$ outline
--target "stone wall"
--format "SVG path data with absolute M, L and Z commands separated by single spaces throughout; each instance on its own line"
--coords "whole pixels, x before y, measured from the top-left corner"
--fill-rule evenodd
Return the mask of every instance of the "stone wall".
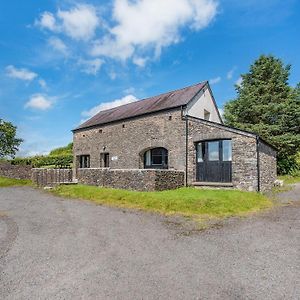
M 143 153 L 151 148 L 162 147 L 166 148 L 169 152 L 169 169 L 184 170 L 185 166 L 185 123 L 182 118 L 180 109 L 171 110 L 136 118 L 121 122 L 117 122 L 85 130 L 76 131 L 73 138 L 74 146 L 75 166 L 79 167 L 75 157 L 86 154 L 90 155 L 90 168 L 100 168 L 105 166 L 101 162 L 100 157 L 101 153 L 109 153 L 110 157 L 110 167 L 113 169 L 143 169 Z
M 186 168 L 186 122 L 182 117 L 182 113 L 181 109 L 173 109 L 173 110 L 161 112 L 154 114 L 133 118 L 129 120 L 112 123 L 88 129 L 81 130 L 74 133 L 74 178 L 78 177 L 76 173 L 79 166 L 77 158 L 80 155 L 90 155 L 90 168 L 104 168 L 100 158 L 102 153 L 109 153 L 110 157 L 110 169 L 144 169 L 143 155 L 146 151 L 152 148 L 159 147 L 163 147 L 168 150 L 169 170 L 176 170 L 185 172 Z M 232 139 L 232 183 L 234 188 L 250 191 L 258 191 L 258 170 L 257 166 L 258 158 L 256 135 L 218 124 L 194 118 L 189 118 L 188 123 L 188 141 L 187 184 L 192 185 L 196 180 L 196 143 L 204 140 L 221 139 Z M 268 189 L 273 184 L 276 170 L 276 166 L 272 155 L 266 155 L 266 150 L 261 153 L 262 158 L 260 174 L 262 190 Z M 119 183 L 123 188 L 126 184 Z M 266 148 L 271 149 L 267 144 Z M 117 182 L 127 179 L 121 179 Z
M 276 155 L 276 151 L 269 146 L 265 144 L 266 143 L 260 141 L 259 144 L 259 159 L 260 165 L 259 169 L 260 173 L 260 190 L 263 192 L 269 191 L 274 187 L 274 183 L 277 177 L 277 170 Z
M 70 169 L 49 169 L 39 168 L 35 168 L 33 169 L 32 170 L 32 181 L 39 186 L 43 187 L 46 186 L 50 186 L 48 187 L 54 186 L 61 183 L 72 183 L 72 170 Z
M 12 165 L 11 163 L 7 162 L 0 162 L 0 176 L 11 178 L 20 179 L 31 179 L 32 167 L 27 165 Z
M 87 168 L 85 169 L 77 169 L 77 175 L 78 183 L 113 188 L 134 190 L 143 191 L 159 191 L 169 189 L 175 189 L 184 186 L 184 172 L 180 171 L 146 169 L 120 169 L 98 168 Z
M 250 191 L 257 191 L 258 189 L 257 151 L 256 144 L 256 137 L 252 134 L 242 133 L 241 135 L 240 131 L 223 126 L 196 119 L 190 118 L 188 126 L 189 130 L 188 149 L 188 182 L 190 183 L 196 180 L 196 143 L 204 140 L 223 139 L 232 139 L 232 183 L 234 188 Z

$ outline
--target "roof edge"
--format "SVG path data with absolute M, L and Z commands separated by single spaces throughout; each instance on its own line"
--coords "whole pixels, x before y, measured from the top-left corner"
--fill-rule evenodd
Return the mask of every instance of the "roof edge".
M 204 88 L 208 83 L 208 81 L 206 80 L 188 86 L 173 90 L 156 95 L 141 99 L 138 100 L 138 101 L 121 105 L 120 106 L 107 109 L 106 109 L 100 112 L 107 112 L 111 110 L 113 110 L 119 107 L 124 107 L 130 105 L 137 102 L 144 101 L 151 98 L 156 97 L 162 96 L 171 93 L 176 92 L 189 88 L 194 87 L 198 85 L 203 84 L 203 85 L 196 93 L 187 103 L 191 102 L 195 97 L 195 96 L 199 94 L 200 91 L 204 89 Z M 87 126 L 85 127 L 81 127 L 81 125 L 71 130 L 73 131 L 73 132 L 81 129 L 85 129 L 91 127 L 96 126 L 96 124 L 94 125 Z M 182 104 L 177 106 L 165 108 L 166 110 L 169 109 L 175 108 L 186 105 L 187 104 Z M 96 113 L 95 115 L 90 118 L 83 123 L 82 125 L 97 115 Z M 110 122 L 99 124 L 100 125 L 111 123 L 115 121 L 111 121 Z M 159 110 L 151 112 L 152 113 L 160 111 L 165 109 L 159 109 Z M 123 118 L 125 119 L 129 119 L 135 117 L 134 115 L 133 117 Z M 123 119 L 118 119 L 117 121 L 119 121 Z M 145 114 L 140 114 L 140 116 L 144 115 Z
M 254 137 L 258 136 L 255 133 L 243 130 L 230 126 L 222 124 L 212 121 L 207 120 L 200 118 L 188 115 L 187 116 L 188 118 L 193 119 L 197 121 L 199 121 L 203 123 L 208 123 L 206 124 L 211 125 L 217 127 L 222 127 L 237 133 L 240 134 L 248 136 Z
M 248 136 L 255 138 L 257 138 L 264 143 L 273 149 L 273 150 L 278 151 L 278 149 L 274 146 L 262 138 L 257 134 L 249 131 L 244 130 L 230 126 L 223 123 L 222 124 L 211 121 L 210 121 L 192 116 L 186 115 L 187 118 L 193 119 L 199 121 L 203 123 L 207 123 L 210 125 L 217 127 L 221 127 L 226 128 L 226 129 L 241 135 Z
M 176 110 L 180 108 L 187 106 L 185 105 L 180 105 L 172 107 L 162 109 L 155 111 L 150 112 L 134 116 L 120 119 L 111 121 L 109 122 L 98 124 L 93 125 L 85 127 L 77 128 L 71 130 L 72 133 L 86 130 L 99 127 L 105 126 L 109 124 L 123 122 L 121 121 L 126 121 L 137 118 L 142 117 L 153 114 L 160 113 L 160 112 Z
M 208 84 L 208 81 L 203 81 L 203 83 L 205 83 L 195 94 L 186 104 L 187 105 L 189 105 L 198 95 Z
M 200 88 L 198 92 L 188 101 L 187 105 L 189 105 L 198 95 L 203 89 L 207 86 L 208 89 L 212 98 L 214 106 L 217 112 L 219 118 L 221 122 L 221 124 L 224 124 L 223 120 L 221 116 L 215 99 L 211 88 L 209 82 L 210 81 L 204 81 L 205 83 L 202 88 Z
M 224 123 L 218 108 L 214 95 L 210 86 L 209 82 L 207 82 L 207 85 L 213 100 L 214 105 L 217 111 L 219 118 L 221 121 L 224 126 Z

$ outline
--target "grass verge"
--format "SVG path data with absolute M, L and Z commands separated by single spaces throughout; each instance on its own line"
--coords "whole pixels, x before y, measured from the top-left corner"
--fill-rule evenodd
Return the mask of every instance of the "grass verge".
M 294 176 L 289 175 L 285 175 L 283 176 L 279 176 L 279 179 L 283 180 L 285 184 L 290 184 L 299 183 L 300 181 L 300 175 Z
M 172 190 L 157 192 L 142 192 L 112 189 L 106 188 L 101 188 L 93 186 L 75 185 L 61 185 L 52 190 L 53 193 L 60 196 L 80 199 L 89 200 L 95 203 L 124 208 L 131 208 L 160 213 L 168 215 L 177 214 L 188 217 L 199 218 L 216 218 L 231 216 L 244 215 L 248 213 L 256 212 L 262 209 L 271 208 L 272 202 L 264 195 L 252 192 L 245 192 L 234 190 L 209 190 L 190 188 L 181 188 L 176 190 Z
M 19 186 L 27 186 L 32 184 L 33 183 L 29 180 L 17 179 L 15 179 L 4 177 L 0 177 L 0 187 L 4 187 Z

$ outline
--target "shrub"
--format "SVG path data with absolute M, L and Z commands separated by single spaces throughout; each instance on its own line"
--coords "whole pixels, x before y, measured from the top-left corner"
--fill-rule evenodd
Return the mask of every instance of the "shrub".
M 54 149 L 49 153 L 49 156 L 57 156 L 72 155 L 73 147 L 73 143 L 69 143 L 67 146 Z
M 55 166 L 55 168 L 70 168 L 72 164 L 73 160 L 73 156 L 69 154 L 70 155 L 63 155 L 55 156 L 51 155 L 47 156 L 37 156 L 25 158 L 16 158 L 10 161 L 12 164 L 17 165 L 31 165 L 31 166 L 36 168 L 48 166 Z
M 278 159 L 277 166 L 277 170 L 279 175 L 290 175 L 297 174 L 300 170 L 299 154 L 298 154 L 294 156 L 286 156 L 282 157 L 282 156 Z

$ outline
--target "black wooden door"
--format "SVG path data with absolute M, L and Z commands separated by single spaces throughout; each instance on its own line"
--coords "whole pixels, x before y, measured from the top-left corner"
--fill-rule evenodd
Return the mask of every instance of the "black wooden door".
M 209 141 L 201 142 L 196 145 L 197 151 L 197 170 L 196 174 L 197 178 L 197 181 L 208 182 L 232 182 L 232 161 L 231 154 L 232 153 L 231 146 L 231 140 L 215 140 L 213 141 Z

